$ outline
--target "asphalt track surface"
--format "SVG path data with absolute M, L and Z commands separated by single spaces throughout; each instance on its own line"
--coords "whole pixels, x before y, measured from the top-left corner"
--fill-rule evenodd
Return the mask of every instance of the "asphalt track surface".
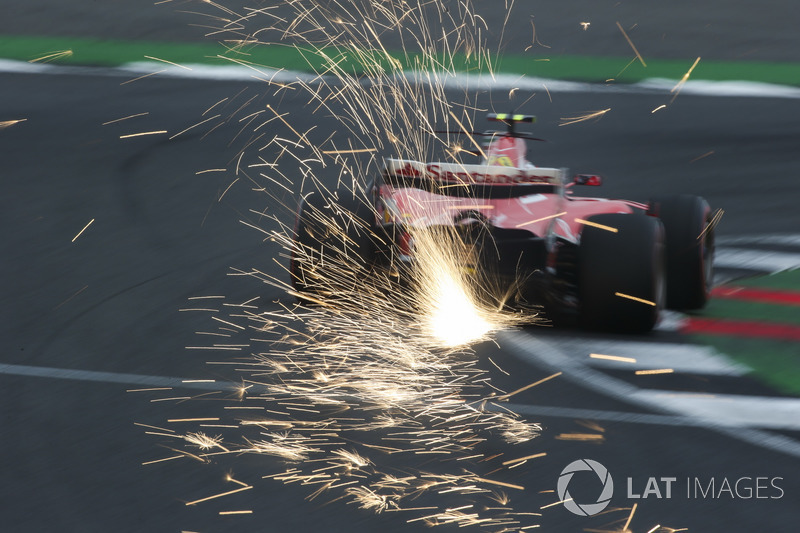
M 150 396 L 124 391 L 143 386 L 80 373 L 67 380 L 63 369 L 184 378 L 225 378 L 205 364 L 206 356 L 185 350 L 205 321 L 180 310 L 192 296 L 219 294 L 243 301 L 258 295 L 265 310 L 284 297 L 279 290 L 228 275 L 230 267 L 271 269 L 277 249 L 239 222 L 252 209 L 279 208 L 240 183 L 230 188 L 230 174 L 196 172 L 212 168 L 228 168 L 239 149 L 235 123 L 211 132 L 200 127 L 169 142 L 165 135 L 120 139 L 120 135 L 153 130 L 180 131 L 198 122 L 207 107 L 248 87 L 249 94 L 262 94 L 263 85 L 153 78 L 121 86 L 122 78 L 99 75 L 2 75 L 0 86 L 0 120 L 27 119 L 0 131 L 0 172 L 5 193 L 0 198 L 2 228 L 0 363 L 58 370 L 28 376 L 0 373 L 2 508 L 0 531 L 21 531 L 414 531 L 399 515 L 376 516 L 339 503 L 306 502 L 307 489 L 257 479 L 280 468 L 275 460 L 250 457 L 213 465 L 140 465 L 164 454 L 135 422 L 158 425 L 171 416 L 207 415 L 214 408 L 203 402 L 149 402 Z M 551 142 L 534 146 L 533 161 L 606 176 L 602 194 L 640 200 L 662 192 L 698 193 L 726 211 L 719 234 L 780 233 L 800 228 L 796 179 L 800 166 L 795 157 L 800 100 L 680 96 L 665 111 L 650 112 L 671 99 L 671 94 L 580 93 L 547 95 L 541 90 L 525 109 L 538 115 L 537 133 Z M 798 460 L 701 427 L 607 422 L 603 445 L 557 440 L 557 434 L 585 430 L 573 418 L 536 416 L 546 427 L 540 438 L 511 450 L 498 444 L 498 450 L 522 456 L 546 451 L 547 456 L 515 469 L 503 480 L 527 487 L 523 494 L 513 494 L 516 510 L 535 512 L 556 500 L 551 491 L 562 468 L 576 458 L 591 457 L 609 467 L 621 492 L 628 476 L 634 478 L 639 493 L 648 477 L 702 478 L 782 477 L 783 499 L 642 499 L 630 529 L 639 532 L 660 524 L 696 531 L 794 531 L 800 482 Z M 645 56 L 724 59 L 798 60 L 797 33 L 781 2 L 753 4 L 716 2 L 637 6 L 631 2 L 562 2 L 511 20 L 515 47 L 529 44 L 531 14 L 541 41 L 555 53 L 631 54 L 614 23 L 620 20 Z M 5 3 L 0 32 L 161 40 L 199 40 L 206 30 L 185 24 L 193 3 L 111 2 L 97 3 L 33 1 Z M 516 403 L 627 412 L 640 410 L 558 379 L 514 397 Z M 509 391 L 548 375 L 549 370 L 530 366 L 489 344 L 478 349 L 512 374 L 492 376 Z M 583 531 L 628 516 L 624 512 L 594 519 L 578 518 L 558 506 L 546 509 L 540 523 L 545 531 Z M 279 106 L 299 129 L 318 123 L 320 136 L 337 125 L 332 119 L 311 115 L 302 98 L 274 100 L 262 95 L 260 103 Z M 190 507 L 183 503 L 217 493 L 227 471 L 257 486 L 232 502 Z M 611 107 L 602 120 L 559 127 L 560 118 Z M 483 97 L 485 105 L 504 112 L 509 104 L 504 93 Z M 253 516 L 219 517 L 217 512 L 231 508 L 254 509 Z M 146 116 L 104 126 L 107 121 L 146 112 Z M 592 20 L 591 31 L 580 33 L 581 20 Z M 669 340 L 663 332 L 646 338 Z
M 230 174 L 196 172 L 229 166 L 238 149 L 235 123 L 209 133 L 202 126 L 169 142 L 165 135 L 120 139 L 120 135 L 151 130 L 180 131 L 196 123 L 211 104 L 240 92 L 248 84 L 151 78 L 120 86 L 124 78 L 98 75 L 2 75 L 0 117 L 28 119 L 0 131 L 4 190 L 0 206 L 2 221 L 2 364 L 187 378 L 225 378 L 205 365 L 205 356 L 183 349 L 206 324 L 194 315 L 179 312 L 193 296 L 220 294 L 243 301 L 259 295 L 266 310 L 284 296 L 279 291 L 247 279 L 227 277 L 230 267 L 259 267 L 280 275 L 272 260 L 278 250 L 238 221 L 251 209 L 278 209 L 240 182 L 218 200 L 231 182 Z M 0 447 L 4 531 L 317 531 L 405 531 L 417 529 L 395 514 L 374 515 L 339 503 L 305 502 L 306 489 L 257 479 L 280 466 L 270 459 L 250 458 L 208 466 L 168 464 L 141 466 L 163 454 L 134 422 L 158 425 L 168 418 L 209 412 L 202 402 L 153 402 L 124 383 L 2 374 L 0 378 L 3 434 Z M 719 234 L 773 233 L 800 226 L 794 180 L 800 169 L 792 151 L 800 131 L 797 100 L 679 96 L 666 110 L 650 113 L 671 97 L 665 94 L 552 94 L 552 102 L 543 91 L 528 105 L 540 118 L 536 133 L 552 141 L 536 145 L 533 161 L 606 176 L 603 194 L 645 201 L 650 194 L 679 191 L 700 194 L 726 212 Z M 527 487 L 514 501 L 517 510 L 533 512 L 556 499 L 551 492 L 561 469 L 575 458 L 591 457 L 607 465 L 621 488 L 631 475 L 641 491 L 648 477 L 705 478 L 782 477 L 783 499 L 642 499 L 631 527 L 643 532 L 658 524 L 695 531 L 789 531 L 795 526 L 800 482 L 797 459 L 753 446 L 703 428 L 608 422 L 604 445 L 556 440 L 555 435 L 583 429 L 571 418 L 543 417 L 544 436 L 513 450 L 498 449 L 521 456 L 544 451 L 547 457 L 514 470 L 503 480 Z M 556 380 L 515 397 L 516 403 L 632 412 L 638 409 Z M 495 376 L 498 385 L 509 391 L 548 375 L 547 370 L 529 366 L 490 344 L 479 349 L 512 374 Z M 220 492 L 220 479 L 229 471 L 257 486 L 230 504 L 187 507 L 184 502 Z M 261 103 L 279 106 L 303 130 L 317 122 L 322 139 L 337 124 L 329 118 L 311 115 L 302 98 L 274 100 L 264 94 Z M 590 519 L 574 517 L 559 506 L 545 510 L 541 523 L 549 531 L 581 531 L 628 515 Z M 603 120 L 559 127 L 560 118 L 611 107 Z M 256 510 L 252 516 L 219 517 L 216 512 L 232 508 Z M 483 96 L 482 103 L 504 109 L 506 93 Z M 109 121 L 145 111 L 147 116 L 102 126 Z M 264 87 L 254 84 L 246 89 L 257 94 Z

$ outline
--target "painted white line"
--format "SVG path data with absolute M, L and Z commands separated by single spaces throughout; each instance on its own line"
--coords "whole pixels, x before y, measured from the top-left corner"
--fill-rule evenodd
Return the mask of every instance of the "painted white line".
M 696 427 L 716 430 L 756 445 L 800 457 L 800 443 L 785 437 L 737 426 L 750 424 L 791 429 L 800 429 L 800 399 L 754 398 L 729 396 L 699 399 L 692 395 L 642 390 L 594 371 L 576 371 L 580 366 L 558 364 L 559 368 L 572 367 L 565 375 L 619 399 L 644 405 L 662 411 L 687 412 L 691 414 L 667 415 L 515 404 L 505 404 L 494 409 L 507 409 L 525 415 L 591 419 L 627 423 Z M 142 387 L 166 387 L 190 389 L 235 391 L 239 388 L 237 384 L 222 382 L 198 382 L 182 378 L 6 364 L 0 364 L 0 374 L 45 378 L 121 384 Z M 511 343 L 524 350 L 519 353 L 530 362 L 533 357 L 529 350 L 536 349 L 550 364 L 565 356 L 548 345 L 531 338 L 523 339 L 512 337 Z M 729 413 L 732 409 L 738 412 L 737 417 L 720 417 L 720 413 Z M 773 411 L 772 416 L 764 416 L 765 411 Z M 537 365 L 544 360 L 536 360 Z
M 721 245 L 732 246 L 747 244 L 774 245 L 789 246 L 795 246 L 800 247 L 800 235 L 794 234 L 769 234 L 767 235 L 754 235 L 730 236 L 720 236 L 716 237 L 716 243 Z
M 487 404 L 487 409 L 502 412 L 505 408 L 521 415 L 578 419 L 599 420 L 613 422 L 640 424 L 688 427 L 694 426 L 699 427 L 707 427 L 706 422 L 695 418 L 680 416 L 601 410 L 538 405 L 504 404 L 500 407 Z
M 703 95 L 727 97 L 754 97 L 787 98 L 795 99 L 800 98 L 800 88 L 791 86 L 751 81 L 723 81 L 689 80 L 681 87 L 681 95 Z M 675 87 L 675 82 L 670 79 L 646 79 L 636 85 L 645 88 L 659 89 L 671 93 Z
M 157 62 L 134 62 L 114 68 L 65 66 L 0 59 L 0 72 L 35 74 L 50 74 L 134 76 L 158 73 L 159 77 L 231 81 L 271 80 L 280 83 L 290 83 L 297 80 L 312 81 L 319 78 L 316 74 L 299 71 L 268 69 L 264 67 L 252 68 L 236 65 L 220 65 L 186 64 L 179 67 Z M 578 82 L 532 77 L 515 74 L 480 75 L 459 73 L 436 78 L 448 89 L 467 90 L 507 90 L 513 88 L 525 90 L 546 90 L 550 92 L 585 93 L 658 94 L 670 94 L 677 80 L 651 79 L 633 84 L 609 84 Z M 706 95 L 724 97 L 752 97 L 800 99 L 800 88 L 796 87 L 749 81 L 714 81 L 690 80 L 681 87 L 682 95 Z M 407 70 L 401 82 L 428 84 L 429 75 Z M 337 79 L 327 76 L 327 82 L 335 84 Z
M 731 360 L 711 347 L 688 344 L 653 343 L 619 340 L 611 341 L 596 339 L 589 340 L 567 339 L 559 342 L 571 358 L 580 360 L 577 362 L 596 367 L 623 370 L 670 368 L 677 372 L 711 375 L 740 376 L 748 373 L 750 369 Z M 592 353 L 623 357 L 635 359 L 635 362 L 623 362 L 615 360 L 589 357 Z
M 244 66 L 230 65 L 217 66 L 190 64 L 184 66 L 190 69 L 153 62 L 135 62 L 116 67 L 99 67 L 65 66 L 41 63 L 31 63 L 4 59 L 0 59 L 0 72 L 27 74 L 50 75 L 72 75 L 105 76 L 132 78 L 149 74 L 156 74 L 160 77 L 209 80 L 236 81 L 270 80 L 279 83 L 289 83 L 299 80 L 310 81 L 319 77 L 311 73 L 263 68 L 253 69 Z
M 726 416 L 725 412 L 711 414 L 695 412 L 691 402 L 681 405 L 663 401 L 663 397 L 654 395 L 624 381 L 614 378 L 580 363 L 566 354 L 551 342 L 545 342 L 521 331 L 506 331 L 498 333 L 498 340 L 503 348 L 510 349 L 521 360 L 538 367 L 543 367 L 552 372 L 561 371 L 563 377 L 585 388 L 617 400 L 642 406 L 659 413 L 671 414 L 694 419 L 697 425 L 754 445 L 800 458 L 800 441 L 776 434 L 743 426 L 734 416 Z M 760 410 L 769 409 L 769 404 L 759 400 L 756 408 Z M 765 419 L 769 419 L 769 415 L 764 413 Z M 800 412 L 793 416 L 800 417 Z
M 126 385 L 146 387 L 163 387 L 184 388 L 208 390 L 238 390 L 238 386 L 232 383 L 220 382 L 192 382 L 186 378 L 155 376 L 82 370 L 7 364 L 0 364 L 0 374 L 72 380 L 122 384 Z
M 636 397 L 651 399 L 667 406 L 671 411 L 689 413 L 702 419 L 715 419 L 724 420 L 726 424 L 749 427 L 772 429 L 800 430 L 800 398 L 780 398 L 745 396 L 718 394 L 708 395 L 666 391 L 641 390 L 636 393 Z
M 800 267 L 800 234 L 772 234 L 760 235 L 754 234 L 737 236 L 720 236 L 716 238 L 717 247 L 715 260 L 713 280 L 714 286 L 725 284 L 747 275 L 772 274 Z M 747 249 L 753 245 L 789 247 L 794 247 L 798 248 L 798 253 L 772 250 L 759 250 Z
M 748 250 L 736 248 L 730 248 L 722 247 L 715 250 L 714 266 L 717 267 L 735 268 L 749 270 L 757 270 L 767 272 L 776 272 L 800 268 L 800 253 L 791 253 L 754 250 Z
M 688 319 L 685 314 L 676 311 L 668 310 L 661 310 L 660 317 L 658 324 L 653 328 L 658 331 L 679 331 L 684 326 Z M 715 285 L 716 283 L 716 276 L 715 279 Z
M 21 365 L 0 364 L 0 374 L 42 378 L 122 384 L 127 386 L 211 390 L 234 391 L 239 390 L 237 385 L 225 382 L 200 382 L 182 378 L 93 371 Z M 512 404 L 503 403 L 500 407 L 488 405 L 487 409 L 491 411 L 510 410 L 522 415 L 526 415 L 599 420 L 628 423 L 676 426 L 693 426 L 706 427 L 707 422 L 690 417 L 614 411 L 534 405 Z
M 670 94 L 674 88 L 677 80 L 659 79 L 649 79 L 633 84 L 611 84 L 576 82 L 539 78 L 520 75 L 499 73 L 494 75 L 471 75 L 461 74 L 443 79 L 447 88 L 455 88 L 471 90 L 484 89 L 482 90 L 516 88 L 524 90 L 540 90 L 545 89 L 550 92 L 593 92 L 649 94 L 660 93 Z M 758 97 L 800 99 L 800 88 L 796 87 L 759 82 L 745 81 L 720 81 L 690 80 L 682 85 L 681 95 L 705 95 L 723 97 Z

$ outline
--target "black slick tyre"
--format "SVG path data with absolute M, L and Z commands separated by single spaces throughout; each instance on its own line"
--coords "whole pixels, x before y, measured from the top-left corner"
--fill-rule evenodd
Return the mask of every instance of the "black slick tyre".
M 374 251 L 371 235 L 374 224 L 374 214 L 365 197 L 348 191 L 338 191 L 333 198 L 317 192 L 310 193 L 301 200 L 296 220 L 294 244 L 291 251 L 290 274 L 293 287 L 301 296 L 300 300 L 305 300 L 301 295 L 330 296 L 339 293 L 343 294 L 354 289 L 367 273 Z
M 663 223 L 666 235 L 667 277 L 667 293 L 666 306 L 671 309 L 684 310 L 692 310 L 704 307 L 710 297 L 714 252 L 714 232 L 711 226 L 712 212 L 706 200 L 701 197 L 686 194 L 661 196 L 651 199 L 647 215 L 658 217 Z
M 657 321 L 664 302 L 665 288 L 664 234 L 661 222 L 656 218 L 627 214 L 598 214 L 587 219 L 594 225 L 585 225 L 582 231 L 579 249 L 578 279 L 581 323 L 585 328 L 619 332 L 645 332 L 651 330 Z

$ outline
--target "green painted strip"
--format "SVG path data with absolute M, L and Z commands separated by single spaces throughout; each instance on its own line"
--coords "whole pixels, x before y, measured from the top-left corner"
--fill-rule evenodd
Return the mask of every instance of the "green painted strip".
M 800 354 L 797 342 L 790 342 L 699 334 L 690 336 L 692 341 L 711 346 L 753 369 L 755 376 L 769 385 L 784 393 L 800 395 Z M 712 299 L 704 310 L 698 314 L 708 318 L 753 320 L 777 323 L 800 325 L 800 314 L 795 306 L 765 304 L 721 299 Z M 735 281 L 737 286 L 782 290 L 800 290 L 800 269 L 775 274 Z
M 796 395 L 800 395 L 800 358 L 798 354 L 798 347 L 796 343 L 767 341 L 759 339 L 747 339 L 706 335 L 693 335 L 689 338 L 694 342 L 712 346 L 721 352 L 752 369 L 755 376 L 769 385 L 784 393 Z
M 108 66 L 116 66 L 135 61 L 146 61 L 145 56 L 151 56 L 179 63 L 184 62 L 209 63 L 212 57 L 225 51 L 221 46 L 210 44 L 191 44 L 132 42 L 81 38 L 0 36 L 0 58 L 65 65 Z
M 194 63 L 219 65 L 229 63 L 219 55 L 268 67 L 308 71 L 325 69 L 326 59 L 311 50 L 303 51 L 281 44 L 271 44 L 232 51 L 221 45 L 212 43 L 199 44 L 105 40 L 84 38 L 52 37 L 0 36 L 0 57 L 25 61 L 39 60 L 68 65 L 113 66 L 144 60 L 149 56 L 181 64 Z M 610 80 L 625 83 L 634 82 L 649 78 L 681 79 L 694 64 L 695 58 L 680 60 L 648 59 L 646 67 L 631 58 L 610 57 L 555 56 L 551 57 L 508 55 L 496 62 L 494 72 L 549 78 L 599 82 Z M 701 60 L 692 71 L 691 79 L 755 81 L 800 86 L 800 63 L 777 63 L 709 61 Z M 326 48 L 325 53 L 348 72 L 392 71 L 397 68 L 415 68 L 430 69 L 431 62 L 418 54 L 392 53 L 392 58 L 387 58 L 377 51 L 342 53 L 334 48 Z M 486 62 L 460 55 L 450 58 L 436 57 L 437 68 L 460 72 L 488 71 Z M 72 53 L 59 55 L 64 50 Z
M 728 299 L 712 298 L 702 312 L 695 313 L 703 318 L 726 319 L 766 322 L 776 324 L 800 325 L 800 313 L 796 306 L 761 303 Z
M 762 276 L 737 280 L 734 284 L 746 287 L 793 290 L 797 291 L 800 290 L 800 269 L 795 269 L 766 276 Z
M 712 298 L 704 309 L 696 314 L 705 318 L 746 320 L 795 325 L 800 325 L 800 313 L 796 306 L 764 303 L 720 298 Z M 756 277 L 735 281 L 737 286 L 778 290 L 789 290 L 796 291 L 800 290 L 800 268 L 769 275 Z

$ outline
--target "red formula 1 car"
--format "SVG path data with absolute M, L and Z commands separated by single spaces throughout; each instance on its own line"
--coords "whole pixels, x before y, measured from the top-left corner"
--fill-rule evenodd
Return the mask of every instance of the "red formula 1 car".
M 630 201 L 574 196 L 573 186 L 597 186 L 603 181 L 596 175 L 578 175 L 569 179 L 565 169 L 537 167 L 527 161 L 525 139 L 534 139 L 528 133 L 516 132 L 515 124 L 534 122 L 532 115 L 490 114 L 488 119 L 505 123 L 506 130 L 481 133 L 487 139 L 480 164 L 436 163 L 387 159 L 383 173 L 363 194 L 338 192 L 335 200 L 318 193 L 305 196 L 298 213 L 291 276 L 297 292 L 324 292 L 326 272 L 324 265 L 343 258 L 373 267 L 395 269 L 397 263 L 414 264 L 414 234 L 440 227 L 452 228 L 472 249 L 469 267 L 493 279 L 497 287 L 513 287 L 516 302 L 542 304 L 551 317 L 576 317 L 585 327 L 621 331 L 648 331 L 655 325 L 663 308 L 692 309 L 704 307 L 709 296 L 714 248 L 714 232 L 711 208 L 703 198 L 689 195 L 675 195 L 652 198 L 647 205 Z

